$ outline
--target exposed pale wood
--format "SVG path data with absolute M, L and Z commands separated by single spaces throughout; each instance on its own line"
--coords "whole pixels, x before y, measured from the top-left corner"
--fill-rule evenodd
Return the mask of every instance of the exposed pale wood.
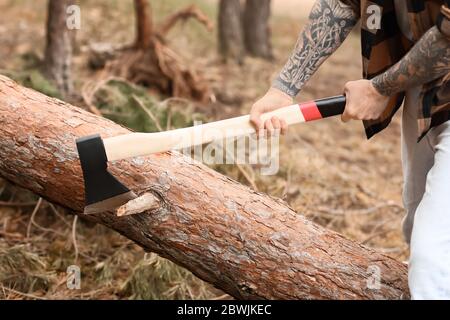
M 201 278 L 237 298 L 254 299 L 396 299 L 408 297 L 407 268 L 401 262 L 354 242 L 309 221 L 302 215 L 293 211 L 285 202 L 257 192 L 175 152 L 118 161 L 110 164 L 110 171 L 137 194 L 152 193 L 162 202 L 157 209 L 118 218 L 112 211 L 89 217 L 121 233 L 147 250 L 155 252 L 187 268 Z M 6 77 L 0 77 L 0 175 L 12 182 L 35 192 L 46 199 L 79 212 L 83 209 L 83 180 L 75 146 L 75 138 L 99 132 L 104 138 L 129 133 L 127 129 L 88 112 L 18 85 Z M 374 265 L 380 269 L 380 289 L 368 288 Z
M 141 213 L 148 210 L 154 210 L 160 208 L 161 204 L 157 197 L 150 193 L 144 193 L 144 194 L 128 202 L 117 209 L 116 212 L 117 216 L 123 216 Z

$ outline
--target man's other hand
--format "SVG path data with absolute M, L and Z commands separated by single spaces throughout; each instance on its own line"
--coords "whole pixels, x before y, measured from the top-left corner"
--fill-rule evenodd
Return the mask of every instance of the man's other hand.
M 347 100 L 344 113 L 342 114 L 341 118 L 343 122 L 347 122 L 352 119 L 355 120 L 374 120 L 380 117 L 385 109 L 389 100 L 389 97 L 383 95 L 378 92 L 370 80 L 359 80 L 347 82 L 344 88 L 344 92 Z
M 293 98 L 280 90 L 275 88 L 270 88 L 265 95 L 254 104 L 251 109 L 250 116 L 250 120 L 253 125 L 257 131 L 258 135 L 262 135 L 264 133 L 264 129 L 267 130 L 267 134 L 272 136 L 275 132 L 279 132 L 284 135 L 287 132 L 288 126 L 285 120 L 274 117 L 263 122 L 261 119 L 261 115 L 268 112 L 293 104 Z

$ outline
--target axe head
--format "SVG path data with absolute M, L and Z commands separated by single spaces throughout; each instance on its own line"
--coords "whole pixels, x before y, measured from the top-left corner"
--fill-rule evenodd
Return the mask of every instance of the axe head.
M 108 161 L 104 145 L 100 135 L 92 135 L 77 139 L 76 143 L 84 179 L 85 193 L 85 214 L 93 214 L 112 210 L 124 204 L 130 200 L 136 198 L 136 195 L 116 179 L 107 169 L 107 163 Z

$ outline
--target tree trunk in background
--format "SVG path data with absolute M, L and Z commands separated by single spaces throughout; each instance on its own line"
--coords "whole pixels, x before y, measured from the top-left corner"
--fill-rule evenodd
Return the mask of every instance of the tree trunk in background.
M 252 190 L 175 151 L 119 161 L 109 164 L 109 171 L 141 197 L 158 199 L 151 208 L 136 214 L 120 217 L 111 212 L 88 216 L 93 220 L 117 231 L 148 251 L 152 251 L 188 269 L 201 278 L 237 298 L 250 299 L 391 299 L 408 298 L 407 267 L 401 262 L 345 238 L 310 221 L 294 211 L 283 201 Z M 129 133 L 130 131 L 106 119 L 19 85 L 5 76 L 0 77 L 0 176 L 45 198 L 77 212 L 82 212 L 84 199 L 82 175 L 75 144 L 75 138 L 95 133 L 101 134 L 104 138 Z
M 244 32 L 245 46 L 248 53 L 254 56 L 269 59 L 273 58 L 270 36 L 270 29 L 269 24 L 271 0 L 247 0 L 246 2 L 244 14 Z
M 151 43 L 152 31 L 153 27 L 152 16 L 150 9 L 150 4 L 149 6 L 148 0 L 135 0 L 134 3 L 135 8 L 136 26 L 136 41 L 135 46 L 139 49 L 147 49 Z
M 66 97 L 72 94 L 73 90 L 73 86 L 71 70 L 72 58 L 72 38 L 73 30 L 69 30 L 66 24 L 67 14 L 66 9 L 69 5 L 73 4 L 73 0 L 48 0 L 48 7 L 47 25 L 46 36 L 46 45 L 44 61 L 44 72 L 49 79 L 56 85 L 62 96 Z
M 244 40 L 242 22 L 242 13 L 240 0 L 220 0 L 218 22 L 219 51 L 223 58 L 227 60 L 230 59 L 242 64 L 245 53 Z

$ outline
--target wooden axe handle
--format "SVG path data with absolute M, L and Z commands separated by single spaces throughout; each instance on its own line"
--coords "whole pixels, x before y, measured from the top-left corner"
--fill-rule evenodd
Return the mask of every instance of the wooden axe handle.
M 108 160 L 111 161 L 140 156 L 177 149 L 182 149 L 211 142 L 218 139 L 231 138 L 248 135 L 256 131 L 250 122 L 249 115 L 203 124 L 196 126 L 155 133 L 134 133 L 108 138 L 103 140 Z M 306 122 L 342 114 L 344 110 L 346 101 L 344 96 L 338 96 L 284 107 L 262 115 L 262 122 L 275 116 L 286 121 L 288 125 Z

